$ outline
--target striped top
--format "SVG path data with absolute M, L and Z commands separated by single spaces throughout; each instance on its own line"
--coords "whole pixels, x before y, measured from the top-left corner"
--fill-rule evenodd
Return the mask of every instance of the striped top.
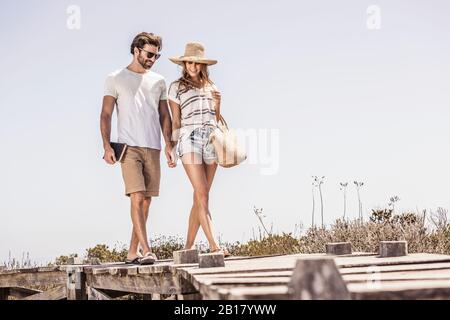
M 174 81 L 169 87 L 168 94 L 168 98 L 179 105 L 181 110 L 181 126 L 179 139 L 187 138 L 194 129 L 208 125 L 217 126 L 215 107 L 211 91 L 218 90 L 215 85 L 209 85 L 200 89 L 196 88 L 192 88 L 185 92 L 179 94 L 179 81 Z

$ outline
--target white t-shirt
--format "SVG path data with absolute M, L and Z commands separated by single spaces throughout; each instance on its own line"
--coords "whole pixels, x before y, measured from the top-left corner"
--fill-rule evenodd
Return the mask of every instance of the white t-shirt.
M 189 135 L 194 129 L 207 125 L 217 126 L 215 107 L 211 91 L 215 90 L 218 91 L 218 88 L 214 85 L 209 85 L 200 89 L 196 88 L 192 88 L 180 94 L 179 87 L 179 81 L 174 81 L 169 87 L 168 98 L 176 103 L 180 106 L 181 116 L 180 140 L 187 139 Z
M 159 119 L 159 100 L 167 100 L 166 86 L 164 77 L 150 70 L 144 74 L 137 73 L 124 68 L 109 74 L 106 80 L 104 95 L 108 95 L 116 98 L 117 110 L 117 118 L 118 142 L 125 143 L 130 146 L 146 147 L 161 150 L 161 129 Z

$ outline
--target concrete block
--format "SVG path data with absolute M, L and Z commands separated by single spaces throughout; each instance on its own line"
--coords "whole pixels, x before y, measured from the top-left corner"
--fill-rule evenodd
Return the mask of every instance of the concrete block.
M 190 249 L 186 250 L 181 250 L 175 251 L 173 252 L 173 256 L 174 264 L 183 264 L 194 263 L 198 263 L 199 259 L 199 257 L 198 259 L 199 254 L 197 249 Z
M 69 257 L 67 263 L 69 265 L 82 265 L 83 263 L 83 259 L 80 257 Z
M 379 250 L 379 256 L 382 257 L 393 257 L 404 256 L 408 255 L 408 246 L 407 241 L 380 241 Z
M 198 256 L 199 264 L 199 268 L 221 267 L 225 266 L 223 253 L 208 253 L 204 254 L 199 254 Z
M 352 254 L 352 247 L 350 242 L 339 242 L 337 243 L 327 243 L 326 246 L 326 253 L 330 255 L 347 255 Z
M 311 257 L 309 258 L 301 258 L 297 260 L 290 282 L 288 284 L 290 299 L 299 300 L 349 300 L 351 297 L 346 285 L 337 267 L 333 258 L 329 257 Z

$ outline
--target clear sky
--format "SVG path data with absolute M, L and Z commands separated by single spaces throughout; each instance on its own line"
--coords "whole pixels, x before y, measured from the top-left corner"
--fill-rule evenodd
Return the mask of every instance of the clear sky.
M 342 214 L 343 201 L 338 182 L 348 181 L 348 216 L 358 216 L 354 180 L 365 181 L 361 194 L 365 217 L 373 207 L 386 205 L 390 196 L 398 195 L 401 199 L 397 206 L 401 210 L 449 208 L 450 152 L 448 146 L 450 134 L 450 2 L 446 0 L 414 1 L 409 0 L 279 1 L 69 1 L 0 1 L 0 93 L 1 176 L 0 193 L 0 262 L 7 260 L 9 250 L 16 258 L 28 251 L 33 261 L 47 262 L 62 254 L 83 253 L 85 248 L 101 243 L 128 243 L 130 232 L 129 199 L 125 197 L 120 167 L 107 165 L 102 159 L 103 152 L 99 124 L 104 81 L 109 72 L 125 67 L 131 60 L 129 46 L 133 37 L 141 31 L 155 32 L 163 37 L 163 56 L 152 69 L 164 76 L 169 84 L 179 76 L 181 70 L 167 58 L 182 54 L 187 41 L 200 41 L 206 46 L 206 56 L 220 61 L 209 70 L 223 95 L 222 112 L 231 127 L 257 133 L 257 144 L 251 143 L 253 161 L 231 169 L 219 169 L 210 196 L 210 208 L 217 234 L 226 241 L 246 241 L 258 225 L 252 206 L 264 209 L 266 222 L 279 232 L 292 232 L 296 223 L 302 222 L 306 228 L 311 222 L 311 175 L 327 176 L 323 187 L 325 219 L 328 224 Z M 185 235 L 193 191 L 180 163 L 176 169 L 168 169 L 162 158 L 161 196 L 152 202 L 148 227 L 151 238 L 157 235 Z M 80 10 L 79 20 L 70 5 Z M 112 137 L 117 138 L 114 119 Z

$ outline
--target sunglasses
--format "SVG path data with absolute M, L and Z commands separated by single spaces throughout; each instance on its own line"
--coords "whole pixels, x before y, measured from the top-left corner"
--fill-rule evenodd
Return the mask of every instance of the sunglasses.
M 142 48 L 137 48 L 141 51 L 142 51 L 146 52 L 148 60 L 149 59 L 150 59 L 154 57 L 155 57 L 155 60 L 160 59 L 158 58 L 162 55 L 160 54 L 147 51 L 146 50 Z

